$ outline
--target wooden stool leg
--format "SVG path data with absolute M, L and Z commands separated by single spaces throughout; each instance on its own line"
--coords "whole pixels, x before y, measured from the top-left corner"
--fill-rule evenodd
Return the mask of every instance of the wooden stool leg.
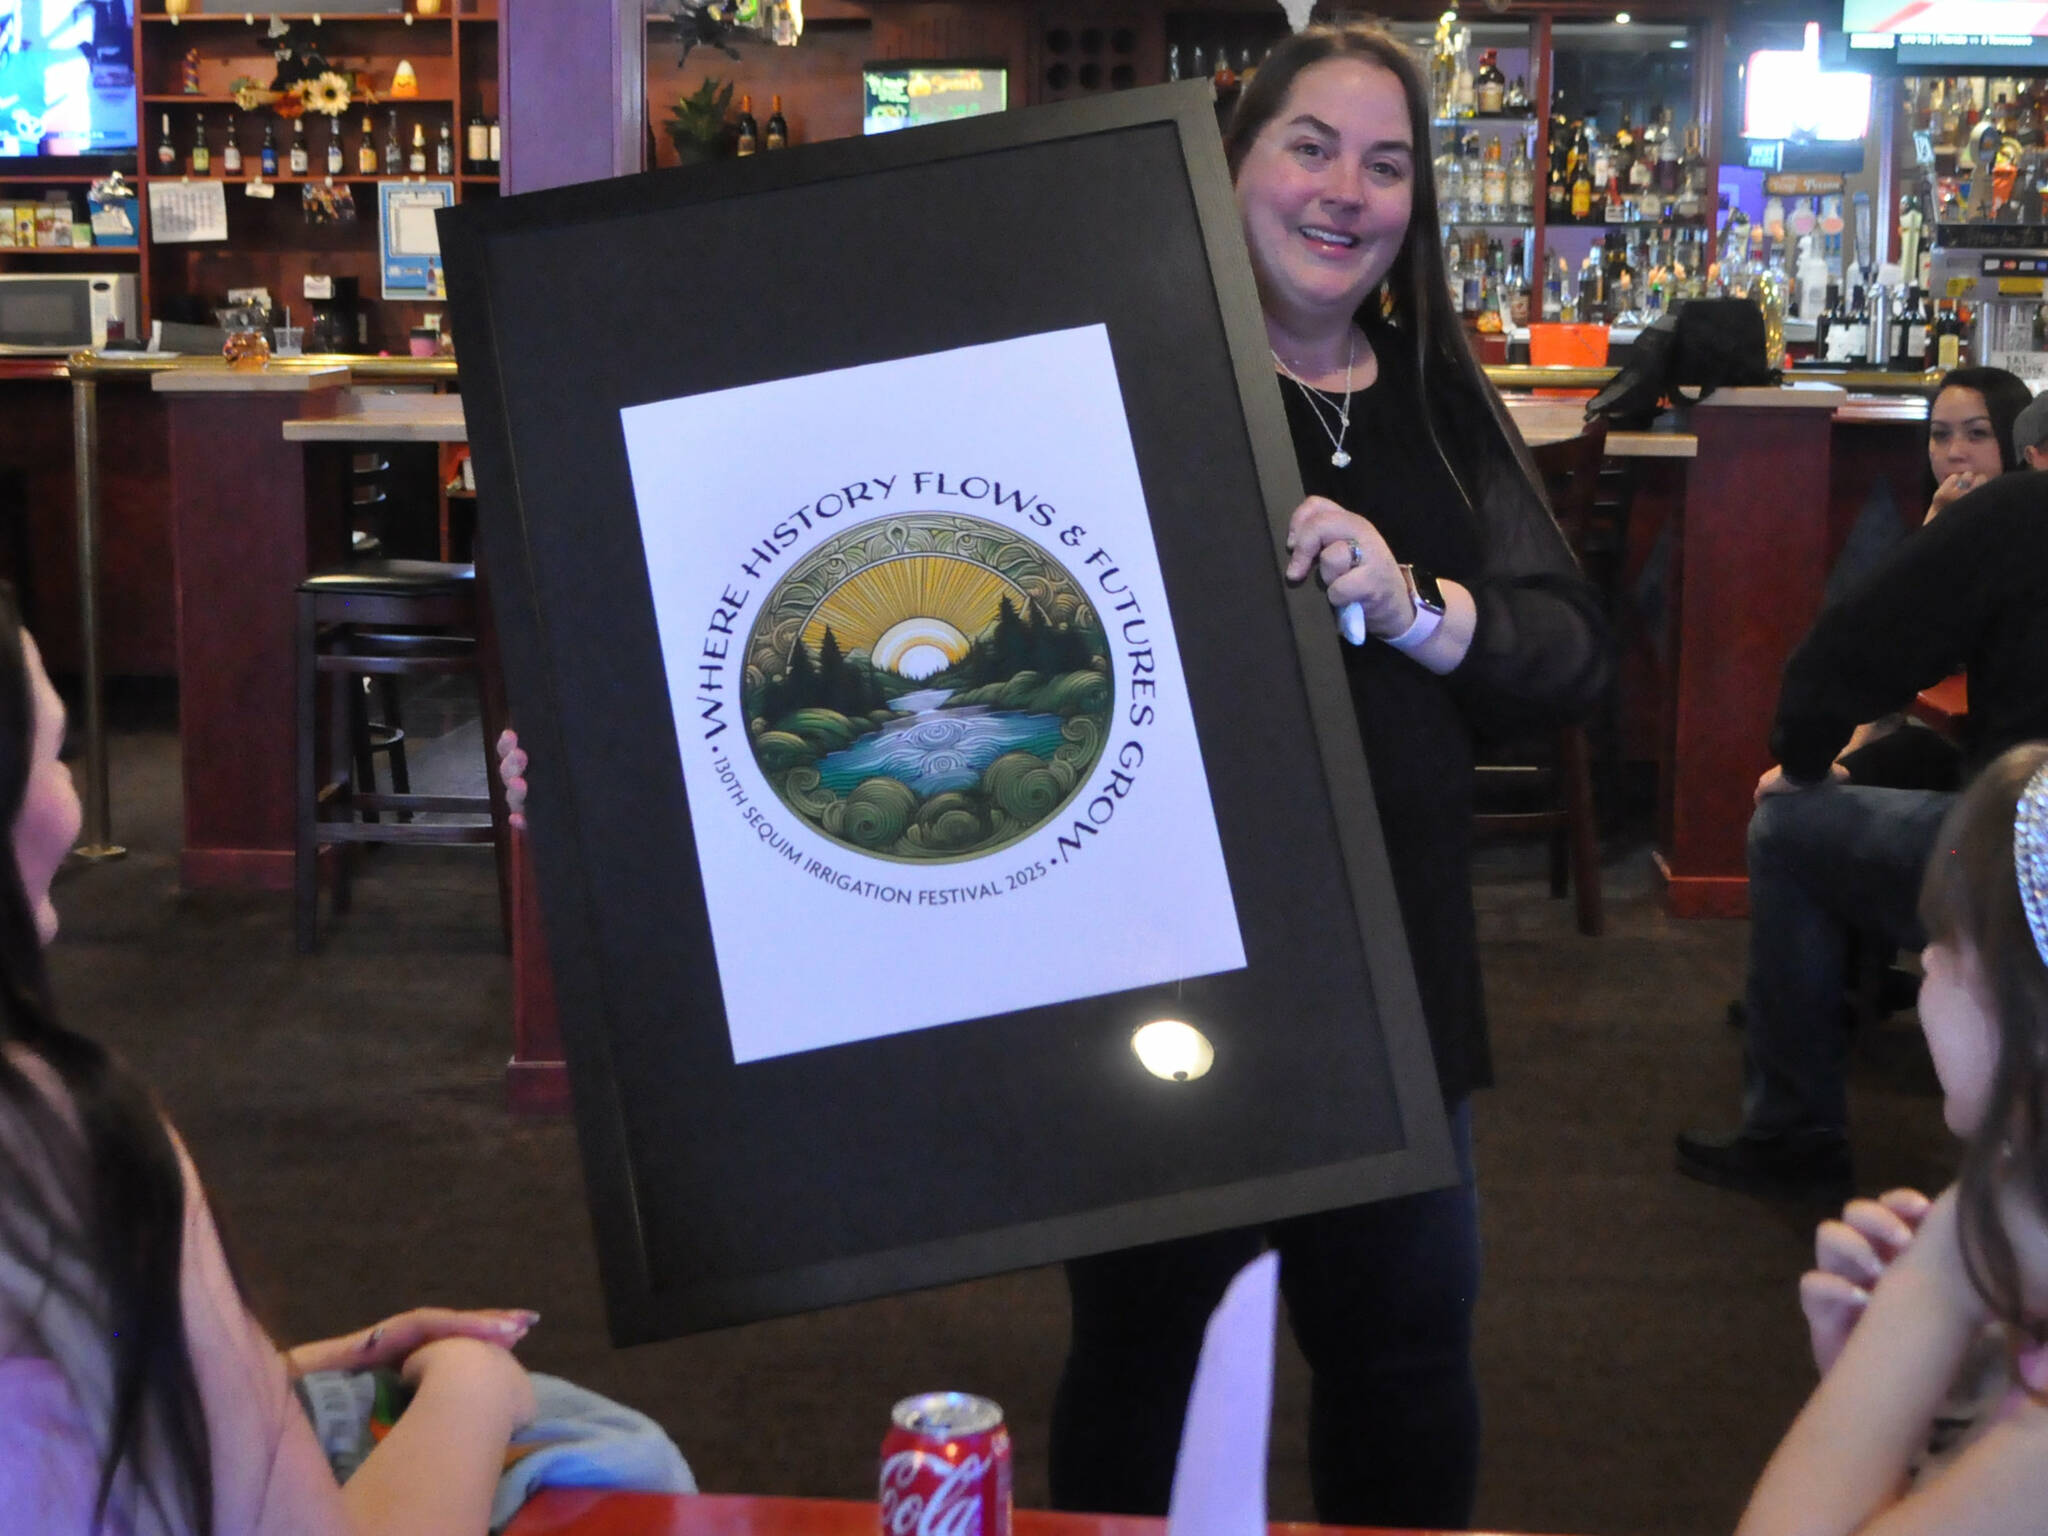
M 296 944 L 300 953 L 310 953 L 316 948 L 318 880 L 317 861 L 317 825 L 320 784 L 316 756 L 318 675 L 315 663 L 316 629 L 313 598 L 302 593 L 299 597 L 296 647 L 297 685 L 296 835 L 294 868 Z
M 360 707 L 360 685 L 358 675 L 350 672 L 333 673 L 331 757 L 334 790 L 331 803 L 339 818 L 353 822 L 358 817 L 353 802 L 357 789 L 348 757 L 356 708 Z M 332 910 L 338 914 L 347 911 L 350 904 L 350 854 L 354 844 L 338 840 L 333 847 Z M 351 693 L 355 696 L 356 707 L 352 709 Z
M 1605 931 L 1601 884 L 1600 851 L 1592 789 L 1590 757 L 1586 733 L 1582 727 L 1569 727 L 1559 734 L 1559 767 L 1567 800 L 1573 881 L 1576 891 L 1578 927 L 1583 934 L 1596 937 Z
M 376 680 L 386 728 L 396 733 L 387 754 L 394 793 L 404 795 L 411 792 L 398 677 L 381 673 Z M 414 812 L 400 811 L 395 814 L 400 822 L 411 822 Z
M 360 793 L 375 794 L 378 788 L 372 749 L 366 694 L 366 678 L 351 675 L 345 678 L 343 687 L 348 706 L 348 733 L 350 760 L 352 764 L 351 788 Z M 373 823 L 379 820 L 378 812 L 365 808 L 359 813 L 364 821 Z

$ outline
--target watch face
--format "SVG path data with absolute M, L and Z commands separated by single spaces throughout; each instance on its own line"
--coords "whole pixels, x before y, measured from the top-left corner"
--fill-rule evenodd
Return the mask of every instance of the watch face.
M 1425 568 L 1418 565 L 1409 567 L 1417 604 L 1439 615 L 1445 612 L 1445 599 L 1436 577 Z

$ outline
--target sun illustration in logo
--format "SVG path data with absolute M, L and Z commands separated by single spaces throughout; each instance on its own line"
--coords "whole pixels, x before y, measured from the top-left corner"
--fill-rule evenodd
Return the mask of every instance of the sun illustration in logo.
M 1115 696 L 1106 635 L 1079 583 L 1038 544 L 999 524 L 956 514 L 915 513 L 878 520 L 844 531 L 799 560 L 769 594 L 748 638 L 743 698 L 755 761 L 785 804 L 829 839 L 869 855 L 906 862 L 947 862 L 978 857 L 1013 843 L 1050 818 L 1083 786 L 1102 750 Z

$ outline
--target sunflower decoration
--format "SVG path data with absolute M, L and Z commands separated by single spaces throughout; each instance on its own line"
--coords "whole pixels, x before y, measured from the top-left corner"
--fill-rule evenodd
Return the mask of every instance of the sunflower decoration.
M 229 91 L 235 104 L 243 112 L 252 112 L 271 105 L 276 99 L 276 94 L 264 87 L 251 76 L 239 76 L 232 83 Z
M 319 113 L 336 119 L 351 106 L 352 98 L 352 83 L 348 76 L 330 69 L 300 83 L 298 87 L 306 111 Z

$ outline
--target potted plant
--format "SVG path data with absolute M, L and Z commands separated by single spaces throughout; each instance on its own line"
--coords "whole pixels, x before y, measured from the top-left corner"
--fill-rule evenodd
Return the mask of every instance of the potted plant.
M 732 82 L 720 83 L 716 78 L 706 78 L 697 90 L 678 100 L 665 126 L 682 165 L 691 165 L 721 157 L 727 150 L 727 116 L 734 88 Z

